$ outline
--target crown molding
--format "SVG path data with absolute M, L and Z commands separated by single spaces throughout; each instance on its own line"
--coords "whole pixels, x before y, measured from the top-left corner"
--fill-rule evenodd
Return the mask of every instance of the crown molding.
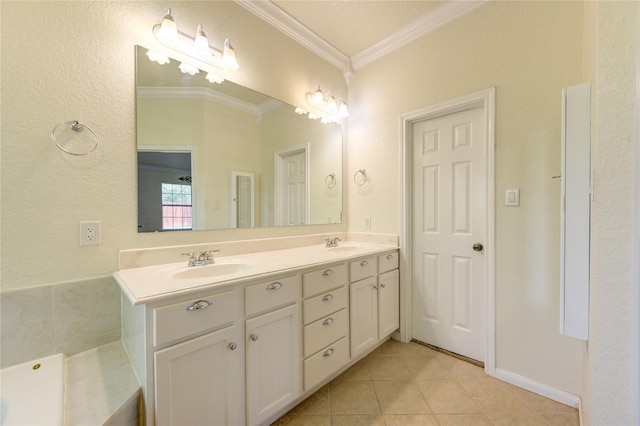
M 397 32 L 353 55 L 350 60 L 355 71 L 393 52 L 440 27 L 441 27 L 487 3 L 490 0 L 478 0 L 474 1 L 448 1 L 430 12 L 414 20 Z
M 349 57 L 319 36 L 276 5 L 270 1 L 262 0 L 234 0 L 238 4 L 265 21 L 325 60 L 344 72 L 350 71 L 351 66 Z
M 198 87 L 137 87 L 137 97 L 142 98 L 164 98 L 173 99 L 177 98 L 186 99 L 203 99 L 223 105 L 253 115 L 256 120 L 261 120 L 263 113 L 275 108 L 283 103 L 274 99 L 275 102 L 266 101 L 261 105 L 257 106 L 251 103 L 243 101 L 208 88 Z

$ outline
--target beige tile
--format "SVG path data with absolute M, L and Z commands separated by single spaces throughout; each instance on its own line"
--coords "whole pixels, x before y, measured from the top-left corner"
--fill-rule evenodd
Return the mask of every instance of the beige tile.
M 438 426 L 439 424 L 435 416 L 433 415 L 426 415 L 385 415 L 384 418 L 386 426 Z
M 378 356 L 399 355 L 399 353 L 396 347 L 396 345 L 392 339 L 390 339 L 373 351 L 371 355 L 376 356 Z
M 416 380 L 416 384 L 422 393 L 429 406 L 434 413 L 480 413 L 481 409 L 460 384 L 455 380 Z
M 538 415 L 546 421 L 548 425 L 557 426 L 580 426 L 579 415 L 576 409 L 574 413 L 550 414 L 543 413 Z
M 540 413 L 547 413 L 551 414 L 555 413 L 570 414 L 577 413 L 577 410 L 572 407 L 565 405 L 518 387 L 512 385 L 508 385 L 509 389 L 530 408 L 535 412 Z
M 544 420 L 538 415 L 534 413 L 488 413 L 487 415 L 496 426 L 538 426 L 546 424 Z
M 403 358 L 404 362 L 414 379 L 453 379 L 452 375 L 445 365 L 438 357 L 430 356 L 404 356 Z
M 371 380 L 411 380 L 412 376 L 405 364 L 400 356 L 386 356 L 382 357 L 371 357 L 366 360 L 366 366 L 370 374 Z
M 331 426 L 331 417 L 328 415 L 299 416 L 296 415 L 286 415 L 271 425 L 301 426 Z
M 472 379 L 487 378 L 483 368 L 462 360 L 457 359 L 451 356 L 443 354 L 438 354 L 437 357 L 447 368 L 456 379 Z
M 379 415 L 333 415 L 332 418 L 332 426 L 385 426 L 385 422 L 383 417 Z
M 302 416 L 317 415 L 322 415 L 320 414 L 328 415 L 330 414 L 329 399 L 329 386 L 326 385 L 310 396 L 287 413 L 295 416 L 304 415 Z
M 377 400 L 373 385 L 370 381 L 350 381 L 344 380 L 342 381 L 335 381 L 330 384 L 330 405 L 332 414 L 380 414 L 380 409 Z
M 369 380 L 371 379 L 366 363 L 366 359 L 361 361 L 360 361 L 348 369 L 335 380 Z
M 460 383 L 482 409 L 486 413 L 492 412 L 513 413 L 529 413 L 532 411 L 512 392 L 511 392 L 508 385 L 498 380 L 491 378 L 484 378 L 486 379 L 461 380 Z
M 431 410 L 425 401 L 419 389 L 413 381 L 374 381 L 373 385 L 383 414 L 430 414 Z
M 441 426 L 493 426 L 493 424 L 489 418 L 484 414 L 439 414 L 435 416 Z
M 439 353 L 427 347 L 413 342 L 405 343 L 394 341 L 397 351 L 403 356 L 435 356 Z

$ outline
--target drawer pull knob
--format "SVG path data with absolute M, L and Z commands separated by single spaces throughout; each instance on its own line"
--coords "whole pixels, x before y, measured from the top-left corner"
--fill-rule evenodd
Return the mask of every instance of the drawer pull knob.
M 323 353 L 323 357 L 325 358 L 329 357 L 334 353 L 334 349 L 332 348 L 330 348 Z
M 258 340 L 258 335 L 254 334 L 251 334 L 250 336 L 250 340 L 254 342 Z
M 360 264 L 361 266 L 366 267 L 368 265 L 368 261 L 367 260 L 363 260 Z
M 186 310 L 191 311 L 197 310 L 201 310 L 206 308 L 212 304 L 212 302 L 208 300 L 199 300 L 187 306 Z
M 333 299 L 333 295 L 331 294 L 326 294 L 322 299 L 323 302 L 327 302 Z
M 393 255 L 391 254 L 387 255 L 386 258 L 387 260 L 391 260 L 393 259 Z
M 278 290 L 282 287 L 282 283 L 278 282 L 273 282 L 275 283 L 269 284 L 266 288 L 266 290 L 271 291 Z
M 228 348 L 233 351 L 237 349 L 237 344 L 235 342 L 231 342 L 228 344 Z
M 373 288 L 374 290 L 378 290 L 378 286 L 376 285 L 374 285 Z
M 327 318 L 325 321 L 324 320 L 322 324 L 325 326 L 331 325 L 334 321 L 333 318 L 329 317 L 331 318 Z
M 330 269 L 325 270 L 322 274 L 322 276 L 323 276 L 327 277 L 332 275 L 333 273 L 334 272 Z
M 380 283 L 380 287 L 383 288 L 387 287 L 386 286 L 384 283 Z

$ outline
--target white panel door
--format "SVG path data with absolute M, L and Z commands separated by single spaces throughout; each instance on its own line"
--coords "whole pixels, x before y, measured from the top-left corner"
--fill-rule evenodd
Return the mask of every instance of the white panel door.
M 306 213 L 306 156 L 304 152 L 293 154 L 285 158 L 285 183 L 286 187 L 284 204 L 285 210 L 285 225 L 299 225 L 305 223 Z
M 482 247 L 486 234 L 486 140 L 484 108 L 479 107 L 427 120 L 413 124 L 413 338 L 480 361 L 484 361 L 486 331 L 485 316 L 485 261 Z
M 237 176 L 237 224 L 238 228 L 248 228 L 252 226 L 252 184 L 251 186 L 252 181 L 249 176 Z

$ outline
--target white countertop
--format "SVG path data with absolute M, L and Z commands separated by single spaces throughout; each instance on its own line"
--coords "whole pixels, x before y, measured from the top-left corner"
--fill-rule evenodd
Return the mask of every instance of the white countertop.
M 197 268 L 208 268 L 208 266 L 187 267 L 187 261 L 119 270 L 114 273 L 114 277 L 131 303 L 135 305 L 158 302 L 176 296 L 183 296 L 195 292 L 228 286 L 250 278 L 268 278 L 271 274 L 310 267 L 314 265 L 348 260 L 359 257 L 377 254 L 399 248 L 394 245 L 366 243 L 362 242 L 343 242 L 336 248 L 327 248 L 323 245 L 317 245 L 222 257 L 215 257 L 216 265 L 235 264 L 243 264 L 246 269 L 223 275 L 203 277 L 175 278 L 175 274 L 188 273 Z

